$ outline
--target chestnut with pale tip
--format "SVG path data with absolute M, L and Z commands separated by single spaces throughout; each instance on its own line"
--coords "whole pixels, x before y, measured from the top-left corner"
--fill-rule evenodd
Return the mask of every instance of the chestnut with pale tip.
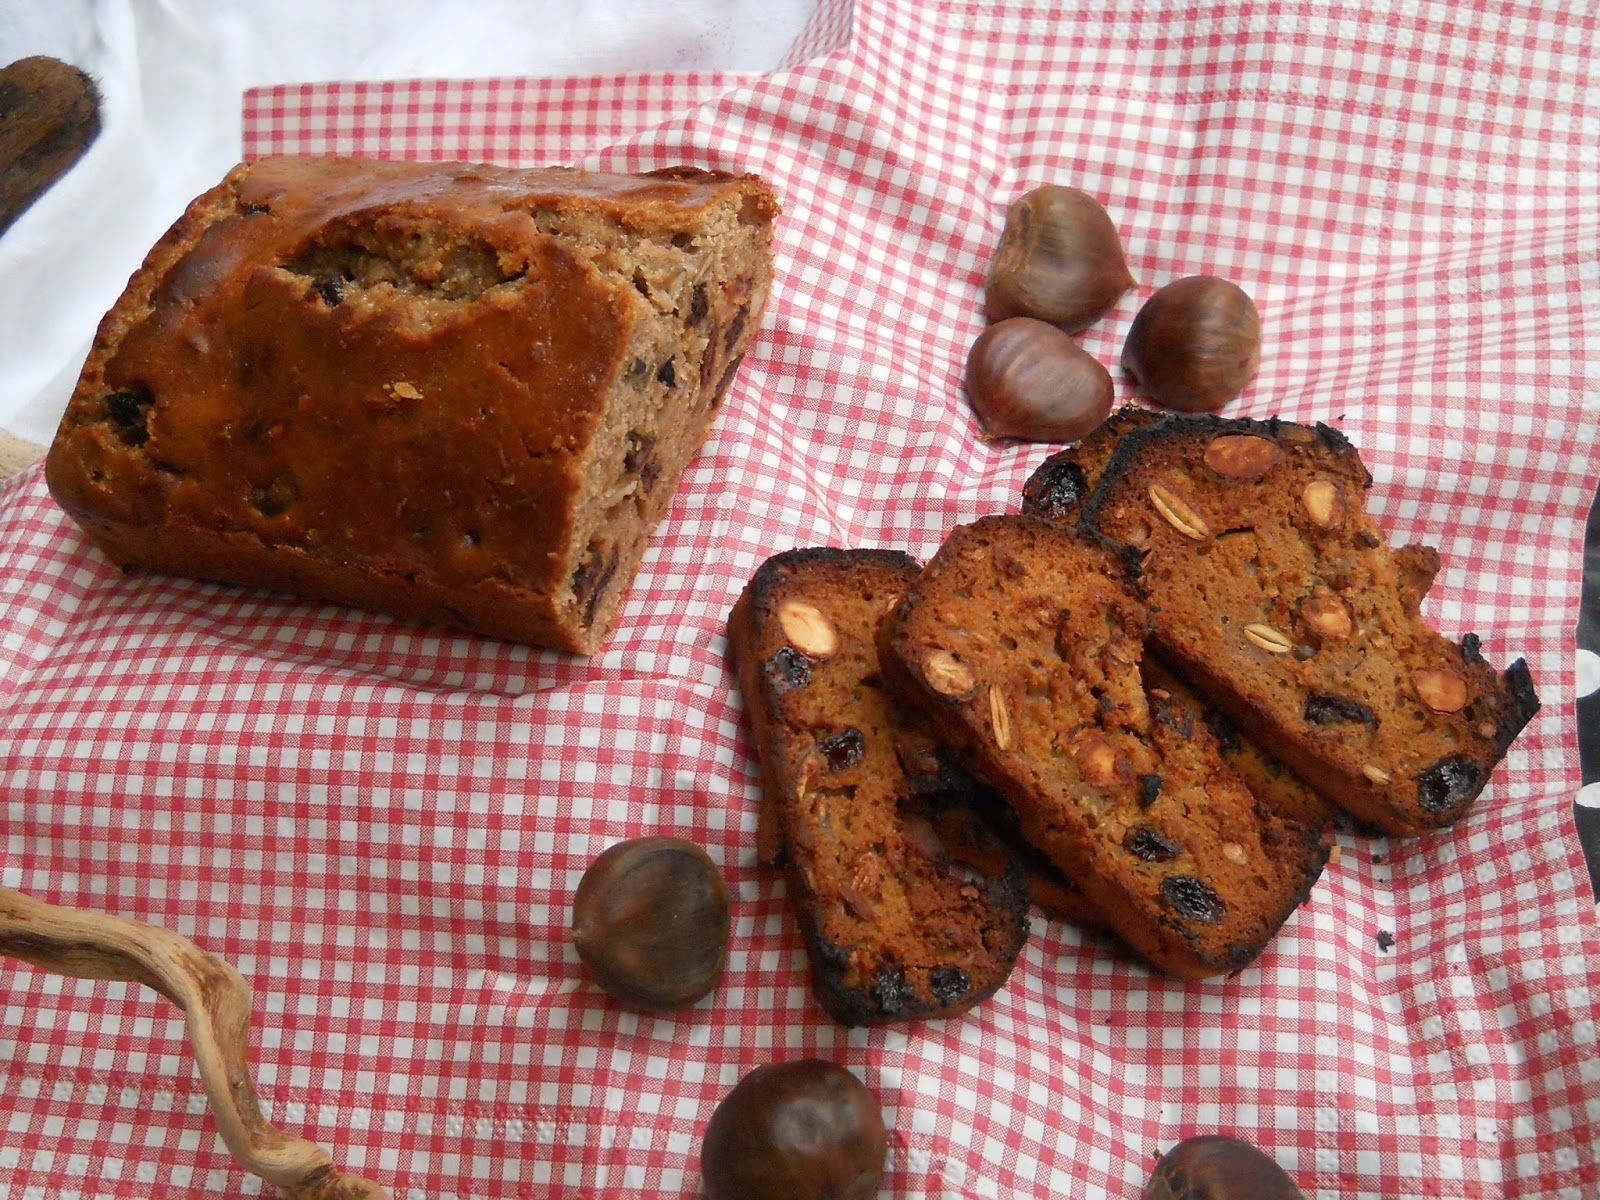
M 1231 1136 L 1212 1134 L 1189 1137 L 1171 1148 L 1159 1160 L 1142 1200 L 1305 1200 L 1294 1181 L 1272 1158 L 1248 1143 Z
M 666 836 L 650 836 L 615 843 L 595 858 L 579 881 L 573 903 L 572 936 L 580 960 L 603 991 L 630 1008 L 662 1013 L 693 1004 L 714 990 L 725 968 L 731 931 L 728 890 L 717 868 L 702 848 L 687 840 Z
M 1216 276 L 1190 276 L 1173 281 L 1157 291 L 1136 314 L 1124 344 L 1122 363 L 1144 395 L 1163 408 L 1189 413 L 1215 412 L 1241 393 L 1255 375 L 1259 364 L 1262 325 L 1254 302 L 1238 285 Z
M 1046 442 L 1065 442 L 1079 439 L 1097 427 L 1109 416 L 1114 400 L 1114 386 L 1108 370 L 1064 332 L 1052 324 L 1029 317 L 1014 317 L 987 327 L 976 340 L 968 357 L 965 386 L 986 440 L 1013 439 Z
M 1107 315 L 1125 293 L 1135 287 L 1115 225 L 1099 201 L 1080 189 L 1048 184 L 1027 192 L 1011 206 L 986 283 L 986 311 L 991 323 L 1022 315 L 1044 320 L 1069 333 L 1081 331 Z
M 759 1066 L 746 1075 L 719 1104 L 708 1123 L 702 1142 L 701 1169 L 707 1200 L 869 1200 L 877 1195 L 888 1149 L 887 1131 L 876 1099 L 864 1083 L 844 1067 L 818 1058 Z

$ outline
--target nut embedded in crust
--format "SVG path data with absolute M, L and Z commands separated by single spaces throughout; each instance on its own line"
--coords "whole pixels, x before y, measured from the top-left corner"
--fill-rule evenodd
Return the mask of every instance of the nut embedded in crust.
M 1454 713 L 1465 707 L 1468 697 L 1467 682 L 1458 674 L 1447 669 L 1437 668 L 1426 668 L 1416 672 L 1413 679 L 1419 697 L 1428 708 L 1440 713 Z
M 1257 478 L 1267 473 L 1281 458 L 1281 452 L 1276 443 L 1267 438 L 1245 434 L 1228 434 L 1213 438 L 1206 448 L 1203 460 L 1210 469 L 1225 477 L 1236 479 Z
M 952 698 L 960 698 L 969 694 L 975 689 L 977 681 L 970 668 L 953 652 L 940 649 L 929 650 L 923 657 L 921 667 L 924 679 L 937 694 Z
M 781 628 L 790 645 L 813 659 L 827 659 L 838 650 L 838 635 L 827 618 L 816 606 L 798 600 L 787 600 L 779 607 L 778 617 Z
M 1354 633 L 1354 622 L 1349 610 L 1341 599 L 1330 589 L 1318 586 L 1300 607 L 1300 617 L 1307 630 L 1323 641 L 1335 641 L 1347 639 Z
M 1089 735 L 1074 752 L 1074 762 L 1084 781 L 1094 786 L 1106 786 L 1115 782 L 1118 777 L 1116 748 L 1103 736 Z
M 1326 529 L 1333 529 L 1342 522 L 1343 508 L 1338 485 L 1333 481 L 1325 479 L 1316 479 L 1307 484 L 1302 494 L 1302 500 L 1308 516 L 1317 525 Z

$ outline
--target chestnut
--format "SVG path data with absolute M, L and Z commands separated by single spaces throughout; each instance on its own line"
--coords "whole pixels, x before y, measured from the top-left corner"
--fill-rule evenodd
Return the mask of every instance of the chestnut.
M 991 322 L 1024 315 L 1049 322 L 1070 333 L 1083 330 L 1108 313 L 1128 290 L 1135 287 L 1115 225 L 1095 197 L 1075 188 L 1050 184 L 1027 192 L 1011 206 L 986 282 L 986 313 Z
M 1289 1175 L 1261 1150 L 1239 1139 L 1222 1135 L 1200 1135 L 1181 1141 L 1160 1158 L 1142 1200 L 1305 1200 Z
M 718 869 L 702 848 L 687 840 L 665 836 L 653 836 L 617 842 L 598 855 L 586 870 L 573 898 L 572 936 L 580 959 L 602 991 L 628 1006 L 651 1012 L 667 1011 L 692 1004 L 713 991 L 725 967 L 731 928 L 728 892 Z
M 1107 369 L 1058 327 L 1031 317 L 1012 317 L 985 328 L 969 351 L 965 385 L 986 439 L 1010 438 L 1061 443 L 1079 439 L 1102 423 L 1111 412 L 1115 387 Z
M 1214 412 L 1239 394 L 1255 375 L 1259 360 L 1261 329 L 1260 317 L 1251 298 L 1236 284 L 1216 276 L 1191 276 L 1172 281 L 1155 292 L 1136 315 L 1125 341 L 1121 362 L 1146 396 L 1160 406 L 1187 413 Z
M 702 1140 L 701 1169 L 708 1200 L 869 1200 L 877 1195 L 887 1152 L 887 1132 L 874 1095 L 846 1068 L 820 1059 L 805 1059 L 756 1067 L 722 1099 L 710 1119 Z

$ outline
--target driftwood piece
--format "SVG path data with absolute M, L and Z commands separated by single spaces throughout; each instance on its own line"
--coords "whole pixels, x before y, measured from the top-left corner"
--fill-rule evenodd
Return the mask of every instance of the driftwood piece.
M 0 69 L 0 233 L 4 230 L 81 157 L 100 132 L 100 95 L 92 79 L 80 69 L 44 55 L 18 60 Z
M 234 967 L 168 930 L 118 917 L 59 908 L 0 886 L 0 951 L 52 972 L 76 978 L 133 982 L 152 987 L 183 1010 L 198 1071 L 225 1146 L 245 1169 L 281 1189 L 292 1200 L 387 1200 L 388 1193 L 370 1180 L 338 1169 L 325 1151 L 314 1143 L 272 1127 L 260 1113 L 247 1055 L 250 1002 L 249 986 Z

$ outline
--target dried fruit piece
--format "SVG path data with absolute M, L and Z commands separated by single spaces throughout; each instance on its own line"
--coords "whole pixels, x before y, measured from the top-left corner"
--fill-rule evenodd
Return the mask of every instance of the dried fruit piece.
M 1435 762 L 1418 776 L 1419 796 L 1424 807 L 1434 812 L 1446 811 L 1466 802 L 1475 794 L 1481 771 L 1473 761 L 1460 754 L 1451 754 Z
M 1099 202 L 1080 189 L 1049 184 L 1029 191 L 1011 206 L 986 283 L 986 312 L 990 322 L 1025 316 L 1047 321 L 1069 333 L 1080 331 L 1106 315 L 1136 282 L 1130 273 L 1115 225 Z
M 832 656 L 838 650 L 838 636 L 828 618 L 815 606 L 800 600 L 787 600 L 780 606 L 778 614 L 779 622 L 785 637 L 792 646 L 814 660 L 822 660 Z
M 811 678 L 809 659 L 788 645 L 779 648 L 765 666 L 765 673 L 778 691 L 786 691 L 793 688 L 809 685 Z
M 1189 276 L 1163 286 L 1144 304 L 1131 324 L 1121 360 L 1146 396 L 1161 406 L 1189 413 L 1216 411 L 1240 393 L 1254 375 L 1259 361 L 1261 330 L 1260 317 L 1250 297 L 1234 283 L 1212 276 Z
M 929 988 L 941 1002 L 948 1005 L 953 1004 L 968 992 L 971 987 L 970 979 L 965 971 L 953 966 L 944 966 L 933 969 L 929 976 Z
M 1465 707 L 1468 699 L 1468 688 L 1465 679 L 1454 671 L 1443 668 L 1425 668 L 1416 672 L 1413 677 L 1418 696 L 1427 707 L 1439 713 L 1454 713 Z
M 1123 838 L 1123 848 L 1144 862 L 1165 862 L 1177 857 L 1181 852 L 1181 847 L 1151 827 L 1141 825 L 1130 829 Z
M 1208 443 L 1203 459 L 1207 467 L 1225 477 L 1235 479 L 1257 478 L 1266 474 L 1280 460 L 1282 453 L 1277 444 L 1269 438 L 1254 435 L 1226 434 L 1214 438 Z
M 1375 713 L 1369 706 L 1350 698 L 1312 692 L 1307 697 L 1304 709 L 1305 722 L 1324 726 L 1358 722 L 1364 724 L 1370 729 L 1376 729 L 1379 721 Z
M 1225 903 L 1213 889 L 1198 879 L 1187 875 L 1171 875 L 1162 881 L 1161 890 L 1163 899 L 1182 916 L 1189 920 L 1205 923 L 1216 923 L 1226 918 L 1227 910 Z
M 1166 522 L 1186 537 L 1201 542 L 1210 536 L 1210 530 L 1203 518 L 1197 513 L 1176 493 L 1159 484 L 1152 484 L 1148 490 L 1148 496 L 1152 504 Z
M 975 689 L 977 681 L 970 668 L 953 652 L 941 649 L 935 649 L 927 652 L 923 657 L 921 666 L 924 679 L 935 692 L 946 697 L 957 698 L 967 695 Z
M 1047 519 L 1063 519 L 1074 516 L 1087 498 L 1089 490 L 1086 476 L 1082 466 L 1072 460 L 1053 456 L 1043 464 L 1031 481 L 1031 511 Z
M 846 770 L 856 765 L 860 761 L 865 749 L 865 739 L 860 729 L 850 726 L 821 740 L 817 746 L 830 770 L 836 772 Z

